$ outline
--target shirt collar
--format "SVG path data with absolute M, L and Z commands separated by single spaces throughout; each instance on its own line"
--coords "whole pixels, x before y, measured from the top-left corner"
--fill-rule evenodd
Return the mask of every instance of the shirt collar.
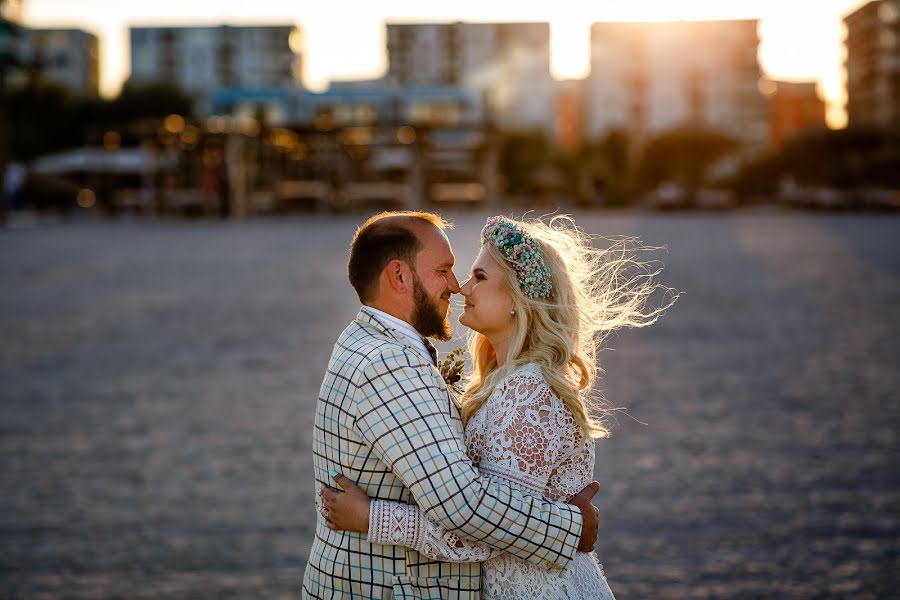
M 388 327 L 396 331 L 408 339 L 412 343 L 416 350 L 420 351 L 431 362 L 431 356 L 426 347 L 423 337 L 411 324 L 385 312 L 366 305 L 362 309 L 374 315 Z

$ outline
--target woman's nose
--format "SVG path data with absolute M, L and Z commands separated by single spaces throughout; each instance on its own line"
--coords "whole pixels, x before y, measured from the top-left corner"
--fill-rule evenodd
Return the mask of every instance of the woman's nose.
M 459 288 L 459 293 L 464 296 L 468 296 L 471 290 L 470 288 L 471 278 L 468 278 Z

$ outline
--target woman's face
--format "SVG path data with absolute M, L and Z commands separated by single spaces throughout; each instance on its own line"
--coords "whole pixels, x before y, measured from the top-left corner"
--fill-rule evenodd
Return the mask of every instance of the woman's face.
M 514 328 L 515 318 L 511 313 L 514 303 L 505 281 L 505 277 L 501 267 L 484 246 L 472 266 L 470 278 L 461 286 L 460 293 L 465 297 L 465 308 L 458 321 L 463 325 L 488 337 L 510 334 Z

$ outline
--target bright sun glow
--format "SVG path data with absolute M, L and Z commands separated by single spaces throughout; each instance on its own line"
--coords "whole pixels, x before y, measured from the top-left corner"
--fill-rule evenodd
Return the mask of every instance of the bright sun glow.
M 574 18 L 556 18 L 552 20 L 552 62 L 554 75 L 559 78 L 583 78 L 589 71 L 589 23 L 596 21 L 657 21 L 754 18 L 760 19 L 759 34 L 761 39 L 759 57 L 764 76 L 787 80 L 818 80 L 819 95 L 826 101 L 826 121 L 831 128 L 846 127 L 843 64 L 845 53 L 842 42 L 844 31 L 841 17 L 868 0 L 760 0 L 754 3 L 722 0 L 682 0 L 678 3 L 647 0 L 640 3 L 619 3 L 589 8 Z
M 594 0 L 555 0 L 552 4 L 489 2 L 482 0 L 464 0 L 434 5 L 411 0 L 337 0 L 313 5 L 285 0 L 255 0 L 252 4 L 235 0 L 157 0 L 150 2 L 95 0 L 28 0 L 23 3 L 22 17 L 27 26 L 76 26 L 100 35 L 101 51 L 101 90 L 105 96 L 114 96 L 127 76 L 129 62 L 127 28 L 129 24 L 242 23 L 295 23 L 301 26 L 305 85 L 321 91 L 330 79 L 367 78 L 380 76 L 386 67 L 383 21 L 549 21 L 551 25 L 551 58 L 553 75 L 558 78 L 583 78 L 589 70 L 589 26 L 594 21 L 653 21 L 752 18 L 760 19 L 760 60 L 764 73 L 771 78 L 818 80 L 820 93 L 827 102 L 829 126 L 842 127 L 846 122 L 842 67 L 842 16 L 868 0 L 634 0 L 630 2 L 598 2 Z
M 828 124 L 833 128 L 845 128 L 847 120 L 845 110 L 846 96 L 842 63 L 845 59 L 845 52 L 841 43 L 844 33 L 841 21 L 830 19 L 825 15 L 815 13 L 807 16 L 808 26 L 799 32 L 795 20 L 783 18 L 763 20 L 760 27 L 761 31 L 760 59 L 772 76 L 788 80 L 818 79 L 819 95 L 827 100 L 826 111 Z
M 589 28 L 583 21 L 575 19 L 559 19 L 551 21 L 551 62 L 553 74 L 558 79 L 582 78 L 588 75 L 589 69 L 589 53 L 590 49 Z

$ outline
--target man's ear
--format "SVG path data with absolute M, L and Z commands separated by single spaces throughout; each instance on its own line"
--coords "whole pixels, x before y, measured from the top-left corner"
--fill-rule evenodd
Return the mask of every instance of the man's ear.
M 412 273 L 409 267 L 404 261 L 397 259 L 393 259 L 387 263 L 386 267 L 382 273 L 382 277 L 386 278 L 386 282 L 394 292 L 403 294 L 409 291 L 412 287 Z

